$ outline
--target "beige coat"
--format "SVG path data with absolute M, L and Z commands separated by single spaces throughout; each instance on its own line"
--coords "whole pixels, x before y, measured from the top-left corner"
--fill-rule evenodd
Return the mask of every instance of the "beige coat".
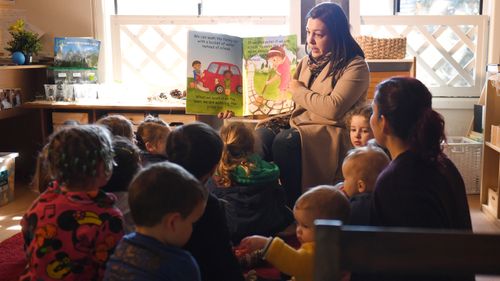
M 300 133 L 302 149 L 302 190 L 321 184 L 332 184 L 341 178 L 341 164 L 347 151 L 351 146 L 347 130 L 344 125 L 344 116 L 355 106 L 365 102 L 369 81 L 369 72 L 368 67 L 364 59 L 360 57 L 356 57 L 351 61 L 338 79 L 335 88 L 332 88 L 332 76 L 323 81 L 328 71 L 329 64 L 325 66 L 310 88 L 303 87 L 293 91 L 292 96 L 296 106 L 290 121 L 291 126 L 298 129 Z M 306 55 L 298 65 L 294 78 L 308 85 L 311 73 L 307 65 L 308 58 Z

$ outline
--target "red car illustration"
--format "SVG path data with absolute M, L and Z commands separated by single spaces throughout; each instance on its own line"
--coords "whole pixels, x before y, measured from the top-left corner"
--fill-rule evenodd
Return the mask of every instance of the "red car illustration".
M 224 62 L 211 62 L 207 68 L 203 72 L 201 79 L 203 86 L 207 88 L 211 91 L 215 91 L 216 93 L 221 94 L 225 92 L 226 87 L 229 83 L 231 93 L 232 92 L 242 93 L 242 78 L 241 73 L 239 67 L 233 64 Z M 228 75 L 228 71 L 230 71 L 232 75 Z

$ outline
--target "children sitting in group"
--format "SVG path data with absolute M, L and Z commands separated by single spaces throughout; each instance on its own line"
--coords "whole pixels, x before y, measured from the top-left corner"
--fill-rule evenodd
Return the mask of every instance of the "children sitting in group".
M 217 197 L 210 193 L 208 197 L 206 208 L 204 214 L 194 226 L 192 236 L 184 248 L 192 254 L 198 263 L 203 281 L 244 281 L 243 274 L 237 260 L 233 253 L 224 211 Z M 195 122 L 176 127 L 168 137 L 166 150 L 169 161 L 179 164 L 192 174 L 204 185 L 211 178 L 221 158 L 223 143 L 218 133 L 206 123 Z
M 99 189 L 107 182 L 112 173 L 113 163 L 113 151 L 109 131 L 101 126 L 91 125 L 83 125 L 63 128 L 52 135 L 46 147 L 45 163 L 52 182 L 50 187 L 37 198 L 22 219 L 21 223 L 28 263 L 26 271 L 20 280 L 102 280 L 106 263 L 123 234 L 121 213 L 114 205 L 115 197 Z
M 344 221 L 348 221 L 350 210 L 349 202 L 343 192 L 331 186 L 324 185 L 312 188 L 302 194 L 296 202 L 293 212 L 297 223 L 296 232 L 297 237 L 302 246 L 297 250 L 288 245 L 280 238 L 271 238 L 260 236 L 251 236 L 243 239 L 239 248 L 248 252 L 259 251 L 263 258 L 274 266 L 279 270 L 294 277 L 296 281 L 308 281 L 313 280 L 315 227 L 314 220 L 319 219 L 332 219 Z
M 350 139 L 352 144 L 354 148 L 366 146 L 369 140 L 374 138 L 374 136 L 369 123 L 370 117 L 372 113 L 371 105 L 363 105 L 352 110 L 348 115 L 346 119 L 346 126 L 349 131 Z
M 161 162 L 167 160 L 165 148 L 166 148 L 166 141 L 167 137 L 171 130 L 167 123 L 158 118 L 149 115 L 145 119 L 138 127 L 136 136 L 137 140 L 137 145 L 141 150 L 141 155 L 142 165 L 145 166 L 149 164 Z
M 115 136 L 113 140 L 114 160 L 115 164 L 112 175 L 108 182 L 102 189 L 107 192 L 113 193 L 117 198 L 116 206 L 120 209 L 123 214 L 124 222 L 123 226 L 125 233 L 131 233 L 134 229 L 134 223 L 130 213 L 128 198 L 128 187 L 134 176 L 140 169 L 140 152 L 136 145 L 135 145 L 129 140 L 123 137 Z
M 226 202 L 224 208 L 228 225 L 232 240 L 236 245 L 244 237 L 254 234 L 269 236 L 281 231 L 293 222 L 293 213 L 286 205 L 285 193 L 279 182 L 279 168 L 275 164 L 264 161 L 254 151 L 255 140 L 252 129 L 241 122 L 231 122 L 221 128 L 221 137 L 224 143 L 222 158 L 218 165 L 214 181 L 217 187 L 212 190 L 215 195 Z
M 197 281 L 201 280 L 198 266 L 192 256 L 186 251 L 181 249 L 191 236 L 193 225 L 202 215 L 204 211 L 208 192 L 199 181 L 179 165 L 168 162 L 164 162 L 151 165 L 139 173 L 133 180 L 129 189 L 129 200 L 131 213 L 136 225 L 136 232 L 126 235 L 118 245 L 114 254 L 109 260 L 106 271 L 105 280 L 159 280 L 176 280 Z
M 348 197 L 350 201 L 351 209 L 349 224 L 356 225 L 370 225 L 370 212 L 372 195 L 378 175 L 383 171 L 390 161 L 385 152 L 381 149 L 373 145 L 369 145 L 364 147 L 356 148 L 350 151 L 343 161 L 342 170 L 344 177 L 344 181 L 341 188 Z
M 134 140 L 134 136 L 133 125 L 131 121 L 124 116 L 115 114 L 116 115 L 109 115 L 97 120 L 97 124 L 105 126 L 109 130 L 113 136 L 121 136 L 128 139 L 133 142 Z

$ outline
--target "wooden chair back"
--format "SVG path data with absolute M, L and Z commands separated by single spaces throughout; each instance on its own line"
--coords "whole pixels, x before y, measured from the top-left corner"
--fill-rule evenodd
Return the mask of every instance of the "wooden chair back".
M 343 226 L 340 221 L 330 220 L 316 220 L 316 243 L 314 281 L 331 281 L 340 280 L 341 271 L 366 273 L 443 274 L 483 274 L 500 275 L 500 235 L 488 234 L 475 234 L 470 232 L 454 231 L 441 231 L 433 229 L 418 229 L 360 226 Z

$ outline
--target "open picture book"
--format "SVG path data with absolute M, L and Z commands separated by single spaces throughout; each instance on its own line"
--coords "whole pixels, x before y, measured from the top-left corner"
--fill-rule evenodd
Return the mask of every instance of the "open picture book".
M 291 111 L 294 106 L 291 96 L 287 89 L 297 65 L 297 39 L 296 35 L 269 37 L 262 37 L 242 38 L 221 34 L 193 31 L 189 31 L 187 57 L 188 64 L 187 83 L 186 113 L 214 115 L 225 110 L 232 110 L 236 116 L 265 115 L 274 115 Z

